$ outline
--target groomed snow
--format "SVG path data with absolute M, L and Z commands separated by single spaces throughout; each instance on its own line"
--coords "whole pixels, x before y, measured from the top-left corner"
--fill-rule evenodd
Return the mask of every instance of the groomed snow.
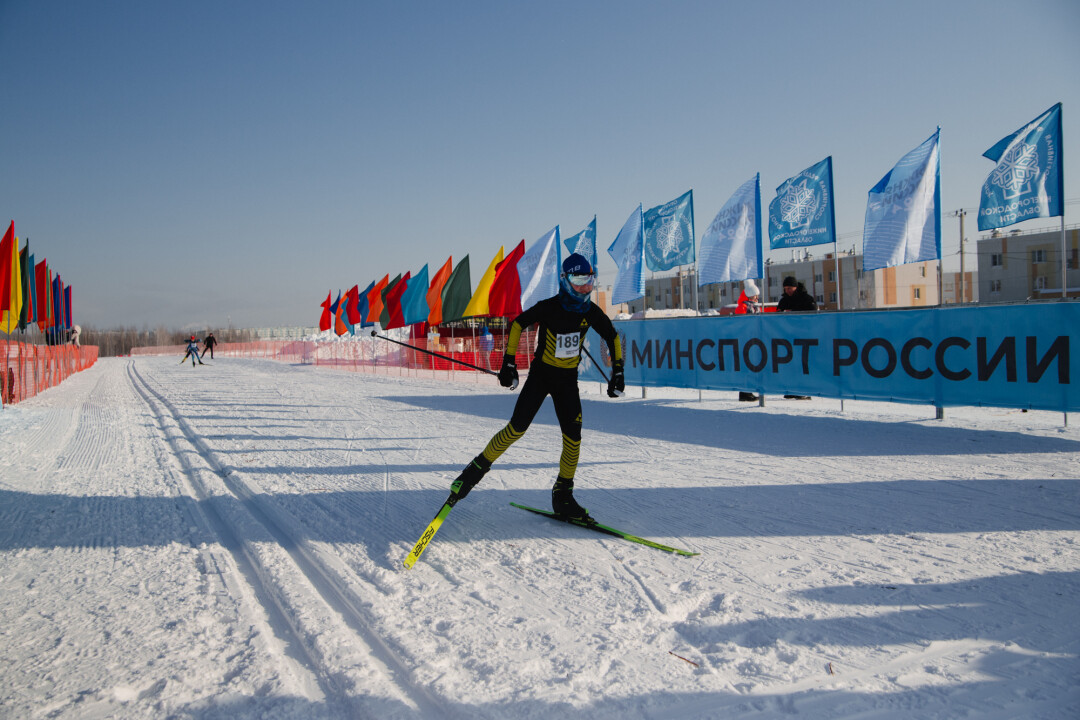
M 549 405 L 468 499 L 458 505 L 414 569 L 400 563 L 443 500 L 454 476 L 508 420 L 515 396 L 484 377 L 453 381 L 349 373 L 266 361 L 223 358 L 199 368 L 153 357 L 109 359 L 0 415 L 0 716 L 7 718 L 636 718 L 1074 718 L 1080 715 L 1080 418 L 988 408 L 950 408 L 941 422 L 928 407 L 827 400 L 738 403 L 735 393 L 651 390 L 610 401 L 595 383 L 583 384 L 585 429 L 576 495 L 601 521 L 701 555 L 677 557 L 516 510 L 509 501 L 546 507 L 558 462 L 560 435 Z

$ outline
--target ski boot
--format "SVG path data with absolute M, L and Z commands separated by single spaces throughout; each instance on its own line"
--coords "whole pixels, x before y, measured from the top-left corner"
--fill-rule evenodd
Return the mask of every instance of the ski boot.
M 552 508 L 554 513 L 558 515 L 581 520 L 591 521 L 588 511 L 577 503 L 573 496 L 574 480 L 558 476 L 552 488 Z
M 465 497 L 482 478 L 490 468 L 491 464 L 481 453 L 468 464 L 451 486 L 451 497 L 454 503 Z

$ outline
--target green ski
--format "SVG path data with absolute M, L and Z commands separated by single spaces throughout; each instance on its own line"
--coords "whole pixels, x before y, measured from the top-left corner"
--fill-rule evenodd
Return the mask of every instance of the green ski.
M 699 555 L 699 553 L 672 547 L 630 534 L 605 525 L 600 524 L 590 519 L 585 520 L 558 515 L 550 511 L 535 508 L 511 502 L 511 506 L 567 523 L 616 537 L 657 549 L 687 557 Z

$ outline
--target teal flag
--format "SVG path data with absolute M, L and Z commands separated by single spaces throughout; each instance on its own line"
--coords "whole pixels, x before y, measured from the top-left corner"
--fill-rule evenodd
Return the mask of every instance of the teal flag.
M 650 209 L 643 214 L 644 251 L 646 264 L 650 271 L 664 271 L 682 265 L 695 263 L 695 245 L 692 190 L 671 201 Z
M 425 264 L 421 271 L 408 280 L 407 286 L 401 298 L 401 307 L 405 325 L 410 325 L 426 321 L 430 312 L 426 296 L 429 284 L 428 264 Z
M 1062 124 L 1061 103 L 1058 103 L 1021 129 L 1001 140 L 987 151 L 984 156 L 998 163 L 983 185 L 978 220 L 978 230 L 996 229 L 1034 218 L 1063 216 L 1064 197 L 1062 157 Z

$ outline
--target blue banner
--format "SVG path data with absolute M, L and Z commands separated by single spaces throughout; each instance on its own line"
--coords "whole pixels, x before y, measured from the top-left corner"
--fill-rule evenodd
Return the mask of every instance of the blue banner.
M 583 256 L 589 261 L 593 268 L 594 273 L 596 273 L 598 260 L 596 241 L 596 218 L 595 215 L 593 219 L 584 230 L 564 240 L 564 246 L 569 254 L 577 253 Z
M 643 271 L 644 253 L 644 240 L 642 230 L 642 209 L 640 203 L 626 221 L 608 251 L 616 265 L 616 278 L 613 288 L 611 302 L 615 304 L 627 303 L 645 296 L 645 283 Z
M 863 240 L 864 244 L 863 269 L 870 270 L 923 261 L 938 260 L 941 254 L 939 128 L 932 136 L 918 147 L 907 154 L 870 190 L 865 218 Z
M 409 279 L 400 300 L 404 325 L 410 325 L 427 321 L 430 311 L 426 296 L 429 286 L 428 264 L 425 264 L 421 271 Z
M 720 210 L 701 238 L 701 257 L 699 261 L 699 285 L 763 277 L 763 262 L 761 250 L 761 228 L 760 175 L 756 176 L 741 186 Z
M 682 265 L 693 264 L 695 260 L 695 246 L 692 190 L 671 201 L 650 209 L 644 213 L 642 219 L 646 266 L 653 271 L 665 271 Z
M 622 338 L 627 384 L 744 391 L 931 404 L 1030 408 L 1068 412 L 1080 409 L 1080 352 L 1070 352 L 1080 341 L 1080 302 L 1005 306 L 936 308 L 849 313 L 781 314 L 619 321 L 615 325 Z M 597 360 L 610 368 L 605 343 L 591 333 L 585 345 Z M 578 370 L 583 379 L 601 380 L 598 371 L 588 363 Z
M 769 205 L 769 232 L 771 249 L 807 246 L 835 242 L 835 217 L 833 201 L 832 160 L 830 156 L 786 181 L 777 188 L 776 197 Z
M 1062 127 L 1060 102 L 1023 128 L 1004 138 L 984 153 L 985 157 L 998 163 L 983 185 L 978 220 L 979 231 L 1005 227 L 1028 219 L 1063 216 Z

